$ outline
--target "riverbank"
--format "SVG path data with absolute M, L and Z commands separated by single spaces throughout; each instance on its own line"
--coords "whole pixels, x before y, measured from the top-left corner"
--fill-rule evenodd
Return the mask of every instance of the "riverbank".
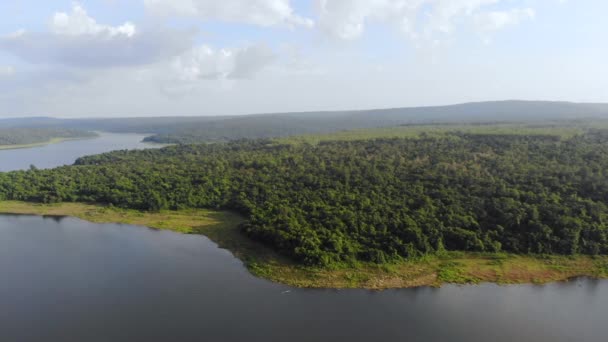
M 79 140 L 92 139 L 96 138 L 98 136 L 94 136 L 90 137 L 70 138 L 53 138 L 47 141 L 43 142 L 27 144 L 11 145 L 0 145 L 0 150 L 4 150 L 21 149 L 39 147 L 45 146 L 47 145 L 59 143 L 67 141 Z
M 355 288 L 378 289 L 436 286 L 446 283 L 462 284 L 488 282 L 503 284 L 515 284 L 528 283 L 541 284 L 583 276 L 598 278 L 608 278 L 608 257 L 571 256 L 522 256 L 507 254 L 484 254 L 449 252 L 439 256 L 431 256 L 419 260 L 383 265 L 363 263 L 330 269 L 297 265 L 268 248 L 245 237 L 238 231 L 238 225 L 244 220 L 238 214 L 223 211 L 197 210 L 163 211 L 156 213 L 142 212 L 103 206 L 74 203 L 50 204 L 37 204 L 9 201 L 0 202 L 0 213 L 60 216 L 71 216 L 97 223 L 120 223 L 146 226 L 151 228 L 171 230 L 182 233 L 204 235 L 242 260 L 251 272 L 257 276 L 292 286 L 316 288 Z

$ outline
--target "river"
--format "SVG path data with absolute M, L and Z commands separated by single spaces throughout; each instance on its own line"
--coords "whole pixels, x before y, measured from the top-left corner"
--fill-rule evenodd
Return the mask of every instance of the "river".
M 159 144 L 142 143 L 142 141 L 145 135 L 137 134 L 123 134 L 99 133 L 99 136 L 95 138 L 78 140 L 70 140 L 36 147 L 4 150 L 0 150 L 0 172 L 28 169 L 32 164 L 38 168 L 51 168 L 59 166 L 71 164 L 78 158 L 83 156 L 107 152 L 115 150 L 126 149 L 156 148 L 164 146 Z

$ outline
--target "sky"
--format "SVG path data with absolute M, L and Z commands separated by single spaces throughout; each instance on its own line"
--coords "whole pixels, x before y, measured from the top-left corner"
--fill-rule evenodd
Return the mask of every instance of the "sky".
M 101 117 L 215 115 L 424 106 L 506 99 L 608 102 L 608 19 L 608 0 L 590 0 L 82 0 L 77 2 L 58 0 L 1 0 L 0 5 L 0 117 L 48 116 L 63 117 Z

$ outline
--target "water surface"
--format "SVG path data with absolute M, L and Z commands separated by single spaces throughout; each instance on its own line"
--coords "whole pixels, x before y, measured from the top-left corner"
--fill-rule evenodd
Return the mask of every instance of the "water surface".
M 73 164 L 76 159 L 83 156 L 108 152 L 113 150 L 151 148 L 160 147 L 163 145 L 144 143 L 142 141 L 145 135 L 137 134 L 122 134 L 100 133 L 99 137 L 88 139 L 76 140 L 72 140 L 36 147 L 4 150 L 0 150 L 0 172 L 28 169 L 32 165 L 41 168 L 51 168 L 66 165 Z
M 573 341 L 606 341 L 608 337 L 608 282 L 585 279 L 542 286 L 499 286 L 488 284 L 477 286 L 445 286 L 439 289 L 428 288 L 393 290 L 378 292 L 362 290 L 312 290 L 291 288 L 253 277 L 229 252 L 218 248 L 204 236 L 187 235 L 121 224 L 95 224 L 72 218 L 46 218 L 31 216 L 1 215 L 0 223 L 0 341 L 331 341 L 451 341 L 484 342 L 521 341 L 550 342 Z

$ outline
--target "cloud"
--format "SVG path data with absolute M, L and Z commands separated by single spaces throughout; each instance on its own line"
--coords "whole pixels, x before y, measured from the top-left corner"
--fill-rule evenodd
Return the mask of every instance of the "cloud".
M 246 79 L 251 78 L 257 73 L 274 61 L 276 57 L 275 53 L 265 45 L 255 45 L 243 48 L 233 49 L 226 49 L 216 50 L 206 45 L 203 45 L 192 49 L 188 52 L 176 58 L 172 64 L 178 80 L 189 82 L 208 79 Z
M 323 31 L 336 38 L 346 40 L 352 40 L 357 38 L 362 35 L 367 24 L 371 22 L 384 22 L 396 26 L 405 32 L 410 31 L 417 9 L 426 1 L 420 0 L 409 1 L 405 0 L 316 0 L 317 9 L 319 13 L 319 26 Z
M 30 104 L 18 102 L 19 98 L 35 98 L 40 109 L 44 103 L 56 103 L 53 98 L 65 99 L 89 89 L 93 97 L 111 93 L 115 97 L 139 92 L 139 88 L 146 88 L 147 96 L 169 95 L 172 99 L 215 89 L 230 89 L 237 86 L 238 80 L 253 79 L 265 68 L 272 64 L 279 58 L 272 49 L 262 44 L 231 48 L 214 48 L 207 45 L 193 46 L 195 31 L 183 32 L 159 28 L 152 31 L 143 29 L 130 22 L 113 25 L 99 23 L 77 2 L 68 13 L 59 12 L 50 17 L 48 32 L 30 32 L 22 29 L 0 37 L 0 49 L 13 54 L 30 64 L 23 64 L 23 69 L 16 74 L 12 68 L 0 66 L 0 103 L 10 103 L 12 107 L 25 111 Z
M 499 30 L 509 26 L 515 25 L 526 19 L 533 19 L 535 16 L 535 11 L 530 8 L 525 8 L 521 9 L 515 9 L 507 11 L 496 11 L 480 13 L 475 16 L 475 24 L 479 31 L 483 32 L 487 32 Z
M 428 17 L 427 31 L 433 31 L 448 34 L 453 32 L 455 26 L 454 21 L 458 18 L 464 16 L 469 17 L 480 11 L 483 7 L 501 2 L 501 0 L 436 0 Z
M 507 4 L 510 2 L 503 0 L 315 0 L 319 16 L 318 26 L 331 37 L 343 40 L 353 40 L 359 38 L 365 31 L 367 25 L 374 23 L 388 25 L 396 29 L 409 38 L 414 40 L 424 38 L 431 40 L 437 35 L 445 35 L 453 33 L 460 19 L 480 21 L 487 28 L 491 25 L 494 31 L 509 25 L 516 24 L 525 17 L 531 14 L 534 10 L 528 9 L 499 12 L 487 12 L 486 7 L 503 3 Z
M 134 24 L 127 22 L 122 25 L 115 27 L 98 24 L 93 18 L 89 17 L 85 9 L 77 3 L 73 4 L 72 13 L 59 12 L 54 15 L 51 21 L 50 27 L 55 34 L 62 35 L 76 36 L 87 35 L 100 35 L 108 37 L 122 36 L 129 37 L 133 37 L 136 32 L 136 28 Z
M 228 78 L 235 79 L 245 79 L 252 78 L 257 73 L 277 59 L 277 57 L 271 49 L 264 45 L 255 45 L 242 49 L 238 50 L 234 57 L 234 67 L 228 75 Z
M 197 17 L 203 20 L 215 20 L 251 24 L 265 27 L 274 26 L 285 26 L 292 27 L 296 26 L 313 27 L 314 23 L 311 19 L 300 16 L 296 14 L 290 4 L 289 0 L 223 0 L 219 1 L 215 0 L 144 0 L 144 3 L 149 12 L 163 16 L 170 16 L 174 15 L 181 16 Z
M 191 46 L 194 32 L 181 32 L 169 30 L 141 31 L 133 24 L 128 22 L 118 26 L 110 26 L 98 24 L 94 19 L 89 16 L 83 7 L 75 2 L 71 13 L 57 12 L 51 19 L 49 33 L 28 32 L 24 30 L 20 30 L 0 38 L 0 49 L 9 52 L 33 64 L 59 65 L 73 67 L 96 68 L 139 65 L 151 63 L 170 58 L 183 52 Z

